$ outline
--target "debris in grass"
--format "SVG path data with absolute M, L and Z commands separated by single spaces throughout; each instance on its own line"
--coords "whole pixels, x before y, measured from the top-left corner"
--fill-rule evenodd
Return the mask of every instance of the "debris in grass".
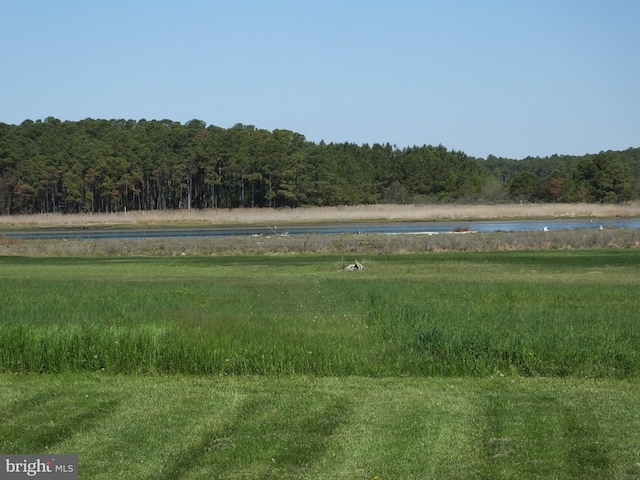
M 354 264 L 346 265 L 342 266 L 341 270 L 344 271 L 361 271 L 364 269 L 363 265 L 356 260 Z

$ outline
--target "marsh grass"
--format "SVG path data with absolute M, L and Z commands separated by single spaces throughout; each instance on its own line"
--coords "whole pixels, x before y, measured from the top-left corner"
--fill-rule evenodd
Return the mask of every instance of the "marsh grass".
M 369 205 L 326 207 L 312 207 L 292 209 L 216 209 L 165 211 L 139 211 L 123 213 L 95 214 L 56 214 L 0 215 L 0 228 L 33 228 L 114 227 L 137 227 L 169 225 L 219 225 L 259 225 L 367 221 L 428 221 L 451 220 L 480 220 L 530 218 L 591 218 L 634 217 L 640 216 L 640 204 L 537 204 L 471 205 L 464 204 L 438 205 Z
M 0 236 L 0 255 L 29 256 L 81 256 L 86 257 L 123 256 L 239 255 L 304 254 L 340 254 L 350 257 L 354 255 L 373 254 L 440 252 L 454 252 L 459 251 L 476 252 L 531 250 L 585 249 L 606 248 L 612 249 L 640 247 L 640 229 L 577 229 L 545 232 L 450 233 L 434 235 L 384 235 L 366 234 L 270 236 L 254 237 L 249 235 L 213 238 L 176 238 L 125 240 L 102 240 L 96 241 L 74 240 L 19 240 Z
M 636 378 L 640 372 L 637 319 L 640 254 L 635 250 L 513 252 L 371 256 L 363 259 L 364 272 L 340 272 L 340 256 L 300 255 L 285 256 L 68 259 L 4 257 L 0 262 L 3 280 L 0 284 L 0 370 L 7 372 L 52 372 L 103 371 L 115 373 L 262 374 L 352 375 L 485 376 L 499 372 L 510 375 Z

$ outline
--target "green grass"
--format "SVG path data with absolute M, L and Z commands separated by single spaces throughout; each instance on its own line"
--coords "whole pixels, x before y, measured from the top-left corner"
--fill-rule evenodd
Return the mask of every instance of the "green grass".
M 237 257 L 75 258 L 0 257 L 0 453 L 78 453 L 81 479 L 316 478 L 408 479 L 571 478 L 579 479 L 640 478 L 639 342 L 640 250 L 582 250 L 574 251 L 373 255 L 357 258 L 366 266 L 363 272 L 341 272 L 342 257 L 318 255 L 248 256 Z
M 440 479 L 497 478 L 628 479 L 640 477 L 640 411 L 637 407 L 640 384 L 621 380 L 596 380 L 492 377 L 486 378 L 390 378 L 282 376 L 130 376 L 89 373 L 81 374 L 24 375 L 0 374 L 0 450 L 4 453 L 42 452 L 79 454 L 81 479 L 234 479 L 241 478 L 306 479 Z
M 113 373 L 281 374 L 392 376 L 485 376 L 500 372 L 512 375 L 635 378 L 640 372 L 640 332 L 637 326 L 637 307 L 640 303 L 640 252 L 633 250 L 528 253 L 385 255 L 364 258 L 364 272 L 340 272 L 341 258 L 329 256 L 290 256 L 71 259 L 0 257 L 0 371 L 53 373 L 102 370 Z

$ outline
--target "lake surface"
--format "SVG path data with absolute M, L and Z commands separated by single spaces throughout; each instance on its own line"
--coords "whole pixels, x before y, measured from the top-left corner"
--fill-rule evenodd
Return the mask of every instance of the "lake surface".
M 278 227 L 273 226 L 257 227 L 218 227 L 127 230 L 115 229 L 50 229 L 0 232 L 4 237 L 24 239 L 72 239 L 91 240 L 161 238 L 188 237 L 214 237 L 252 235 L 275 235 L 356 234 L 430 234 L 449 233 L 458 230 L 468 230 L 478 232 L 517 232 L 541 230 L 593 229 L 606 228 L 640 228 L 640 218 L 633 219 L 557 220 L 474 221 L 436 222 L 358 223 L 350 223 L 326 225 L 313 225 Z

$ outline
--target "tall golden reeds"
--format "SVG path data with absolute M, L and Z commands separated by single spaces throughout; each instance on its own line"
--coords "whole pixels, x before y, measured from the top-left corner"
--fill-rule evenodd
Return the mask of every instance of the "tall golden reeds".
M 123 213 L 88 214 L 44 214 L 22 215 L 0 215 L 0 228 L 81 228 L 102 227 L 191 226 L 259 225 L 298 224 L 340 222 L 478 220 L 538 218 L 626 218 L 640 216 L 640 203 L 619 205 L 583 204 L 516 204 L 494 205 L 371 205 L 324 207 L 309 207 L 293 209 L 221 209 L 154 211 L 139 211 Z

